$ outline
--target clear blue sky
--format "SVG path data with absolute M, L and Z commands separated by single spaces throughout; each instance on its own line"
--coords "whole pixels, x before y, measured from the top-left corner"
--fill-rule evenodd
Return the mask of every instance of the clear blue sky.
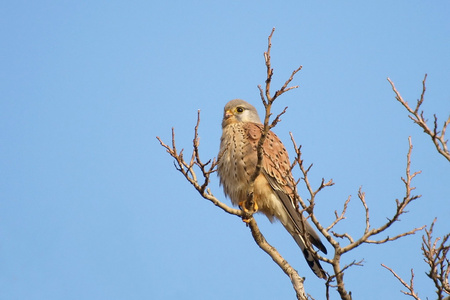
M 407 118 L 405 110 L 397 102 L 386 78 L 391 77 L 406 100 L 413 103 L 420 95 L 423 76 L 428 73 L 425 116 L 437 113 L 441 123 L 450 114 L 450 5 L 448 1 L 321 1 L 233 1 L 4 1 L 0 6 L 0 250 L 0 299 L 294 299 L 290 282 L 265 253 L 259 250 L 242 221 L 221 211 L 201 198 L 173 167 L 172 160 L 154 139 L 158 135 L 169 143 L 171 126 L 176 128 L 178 147 L 190 152 L 197 109 L 201 109 L 201 155 L 205 159 L 217 156 L 223 105 L 232 98 L 243 98 L 261 109 L 257 85 L 265 82 L 263 55 L 271 28 L 276 27 L 273 43 L 274 88 L 278 87 L 299 64 L 304 67 L 293 82 L 301 87 L 281 97 L 274 107 L 274 112 L 290 107 L 275 131 L 289 148 L 289 130 L 303 146 L 305 163 L 314 163 L 310 180 L 317 186 L 322 177 L 335 180 L 336 185 L 319 194 L 315 213 L 327 226 L 348 196 L 353 195 L 347 219 L 338 229 L 357 236 L 364 230 L 363 210 L 355 195 L 362 185 L 375 227 L 393 214 L 396 198 L 402 198 L 408 135 L 414 143 L 412 170 L 423 170 L 413 183 L 423 197 L 411 205 L 407 214 L 386 233 L 391 236 L 438 219 L 435 232 L 442 235 L 450 230 L 450 164 L 436 152 L 429 138 Z M 346 272 L 347 289 L 352 291 L 355 299 L 403 299 L 402 287 L 380 264 L 387 264 L 408 280 L 411 267 L 416 271 L 416 286 L 421 297 L 435 298 L 433 283 L 425 276 L 426 267 L 420 255 L 421 234 L 382 246 L 364 245 L 343 258 L 345 262 L 364 259 L 365 265 Z M 323 282 L 312 275 L 294 241 L 279 224 L 271 225 L 262 215 L 256 218 L 268 241 L 306 278 L 306 290 L 317 299 L 324 299 Z M 227 202 L 214 175 L 210 187 L 217 197 Z

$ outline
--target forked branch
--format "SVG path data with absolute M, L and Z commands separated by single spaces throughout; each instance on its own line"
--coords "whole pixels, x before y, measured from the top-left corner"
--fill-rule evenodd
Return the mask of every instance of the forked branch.
M 349 267 L 356 265 L 361 265 L 362 261 L 358 263 L 353 263 L 343 267 L 341 265 L 341 256 L 346 253 L 363 244 L 381 244 L 393 241 L 406 236 L 414 234 L 418 231 L 422 230 L 425 226 L 414 228 L 409 231 L 379 239 L 373 239 L 372 237 L 384 232 L 399 220 L 400 216 L 407 212 L 406 207 L 413 201 L 421 197 L 420 195 L 412 195 L 414 188 L 411 183 L 414 177 L 421 173 L 419 172 L 411 173 L 411 158 L 412 148 L 411 138 L 408 139 L 409 145 L 406 163 L 406 177 L 401 179 L 405 186 L 405 195 L 402 200 L 396 200 L 396 208 L 392 217 L 388 218 L 386 222 L 378 227 L 371 227 L 369 210 L 364 193 L 360 187 L 358 194 L 358 198 L 364 209 L 365 219 L 365 224 L 363 234 L 358 238 L 353 238 L 349 232 L 339 233 L 330 230 L 340 222 L 347 218 L 345 216 L 351 198 L 348 197 L 340 214 L 335 211 L 335 220 L 326 228 L 319 222 L 314 213 L 314 209 L 317 193 L 324 188 L 333 185 L 332 179 L 327 182 L 322 179 L 317 189 L 313 188 L 308 177 L 312 165 L 305 167 L 302 157 L 301 146 L 298 147 L 291 133 L 291 139 L 297 155 L 292 166 L 298 165 L 303 176 L 302 178 L 310 197 L 308 200 L 309 205 L 299 196 L 297 196 L 303 210 L 309 212 L 309 218 L 316 227 L 326 238 L 334 248 L 334 257 L 331 259 L 323 257 L 316 252 L 312 248 L 308 248 L 315 254 L 316 258 L 332 265 L 334 274 L 330 275 L 327 283 L 327 295 L 329 287 L 335 287 L 339 293 L 342 299 L 351 299 L 351 293 L 346 290 L 344 283 L 344 271 Z M 342 245 L 337 241 L 345 238 L 347 245 Z M 333 286 L 332 282 L 337 282 Z
M 402 279 L 395 271 L 383 264 L 381 264 L 382 266 L 391 272 L 394 276 L 394 277 L 398 279 L 401 283 L 408 291 L 405 291 L 401 290 L 402 293 L 406 295 L 410 296 L 417 300 L 421 300 L 418 295 L 419 294 L 415 292 L 414 287 L 414 273 L 412 268 L 411 271 L 411 276 L 409 284 Z
M 387 78 L 396 96 L 395 98 L 405 107 L 410 114 L 409 117 L 412 120 L 422 128 L 427 135 L 429 135 L 438 152 L 443 156 L 450 162 L 450 152 L 447 144 L 448 140 L 445 139 L 445 135 L 447 127 L 450 123 L 450 115 L 444 123 L 441 130 L 438 127 L 438 123 L 436 114 L 432 115 L 434 116 L 433 128 L 430 128 L 427 123 L 427 121 L 424 117 L 424 111 L 420 109 L 424 101 L 424 97 L 426 89 L 426 81 L 427 75 L 426 73 L 422 82 L 422 92 L 420 97 L 421 98 L 417 100 L 416 107 L 413 109 L 403 98 L 396 88 L 394 84 L 391 79 Z
M 429 278 L 431 278 L 435 285 L 436 289 L 437 299 L 442 300 L 450 295 L 449 275 L 450 273 L 450 262 L 448 256 L 450 249 L 449 238 L 450 240 L 450 234 L 446 234 L 442 238 L 440 237 L 433 239 L 432 235 L 436 219 L 434 219 L 429 230 L 425 229 L 425 233 L 422 237 L 423 242 L 421 247 L 425 262 L 429 265 L 430 268 L 427 274 Z M 403 293 L 412 297 L 417 300 L 420 300 L 418 293 L 414 291 L 414 273 L 411 268 L 411 278 L 409 284 L 404 281 L 399 275 L 390 268 L 382 264 L 382 266 L 389 270 L 402 285 L 408 289 L 408 291 L 400 291 Z
M 432 234 L 436 220 L 436 218 L 432 223 L 429 230 L 425 230 L 425 235 L 423 236 L 422 249 L 424 257 L 424 261 L 430 266 L 430 270 L 427 274 L 432 280 L 434 282 L 439 300 L 444 299 L 445 295 L 450 295 L 450 287 L 449 283 L 450 265 L 449 255 L 450 249 L 450 234 L 446 234 L 441 238 L 439 237 L 433 240 Z

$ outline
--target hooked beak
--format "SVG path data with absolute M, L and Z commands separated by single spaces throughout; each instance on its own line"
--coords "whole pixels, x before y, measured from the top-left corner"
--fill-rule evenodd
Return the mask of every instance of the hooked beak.
M 236 121 L 232 112 L 233 111 L 228 110 L 224 112 L 224 116 L 222 122 L 222 128 L 224 128 L 228 125 Z
M 229 118 L 233 115 L 231 111 L 230 110 L 226 110 L 228 111 L 225 111 L 224 115 L 224 119 L 228 119 Z

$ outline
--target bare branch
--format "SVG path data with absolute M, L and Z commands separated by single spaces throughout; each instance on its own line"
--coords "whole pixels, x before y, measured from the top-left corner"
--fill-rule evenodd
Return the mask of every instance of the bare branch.
M 340 215 L 337 214 L 337 211 L 335 211 L 335 220 L 324 230 L 329 231 L 337 224 L 337 223 L 346 218 L 345 215 L 345 214 L 347 210 L 348 205 L 351 199 L 351 196 L 349 196 L 345 202 L 344 205 L 343 209 Z
M 272 97 L 270 89 L 273 73 L 273 69 L 271 65 L 271 58 L 270 54 L 272 45 L 272 38 L 275 28 L 273 28 L 268 38 L 268 42 L 267 51 L 264 52 L 264 56 L 267 73 L 267 77 L 265 81 L 265 93 L 259 84 L 258 87 L 265 110 L 265 115 L 263 124 L 264 126 L 262 133 L 257 146 L 257 162 L 255 170 L 250 179 L 249 185 L 250 185 L 249 191 L 252 191 L 254 187 L 254 182 L 261 172 L 263 156 L 263 145 L 269 131 L 280 121 L 280 117 L 287 111 L 287 107 L 279 114 L 275 118 L 269 125 L 269 121 L 272 114 L 271 111 L 272 105 L 277 97 L 288 91 L 299 86 L 287 88 L 287 86 L 293 79 L 296 73 L 301 70 L 301 66 L 292 72 L 291 76 L 289 78 L 285 83 L 280 90 L 276 91 Z M 250 192 L 244 207 L 249 211 L 251 216 L 254 205 L 253 194 L 254 193 Z
M 332 184 L 331 180 L 327 183 L 322 179 L 318 189 L 313 189 L 308 178 L 308 173 L 311 167 L 305 168 L 301 156 L 301 147 L 298 147 L 291 133 L 291 139 L 293 143 L 297 156 L 292 166 L 298 165 L 303 175 L 302 179 L 310 195 L 309 205 L 308 207 L 299 195 L 298 200 L 304 210 L 310 213 L 309 218 L 316 227 L 326 238 L 334 248 L 335 252 L 333 259 L 325 258 L 313 252 L 316 257 L 325 262 L 330 263 L 333 267 L 334 275 L 330 275 L 336 280 L 336 287 L 342 299 L 351 299 L 351 293 L 346 291 L 343 278 L 345 270 L 356 264 L 351 264 L 341 269 L 340 262 L 341 256 L 364 243 L 373 244 L 380 244 L 396 240 L 402 237 L 413 234 L 425 227 L 415 228 L 407 232 L 402 233 L 392 237 L 388 237 L 378 240 L 374 240 L 370 238 L 385 231 L 395 222 L 399 220 L 400 216 L 406 212 L 406 207 L 414 200 L 420 197 L 420 195 L 412 195 L 412 191 L 415 189 L 411 184 L 412 179 L 421 172 L 411 173 L 410 167 L 411 161 L 412 146 L 411 139 L 409 139 L 409 146 L 407 155 L 406 170 L 406 177 L 401 179 L 405 185 L 405 195 L 401 201 L 396 200 L 397 205 L 393 216 L 385 223 L 378 227 L 374 228 L 370 227 L 370 219 L 369 208 L 365 199 L 365 194 L 360 187 L 358 191 L 358 197 L 364 208 L 365 216 L 365 221 L 364 232 L 362 236 L 355 240 L 348 232 L 344 233 L 338 233 L 331 230 L 337 223 L 345 219 L 345 214 L 351 198 L 349 196 L 344 204 L 341 214 L 335 213 L 335 219 L 328 227 L 324 228 L 318 221 L 313 212 L 314 202 L 318 192 L 323 188 Z M 347 239 L 348 245 L 342 246 L 338 243 L 336 239 Z M 327 294 L 329 288 L 327 286 Z
M 306 295 L 303 288 L 303 279 L 299 277 L 298 273 L 287 263 L 275 249 L 267 243 L 256 225 L 256 221 L 252 217 L 254 204 L 253 193 L 254 183 L 256 179 L 261 173 L 263 157 L 263 145 L 268 134 L 271 129 L 276 126 L 279 121 L 281 116 L 287 111 L 287 106 L 282 112 L 276 116 L 269 125 L 269 121 L 272 114 L 271 111 L 272 105 L 277 97 L 281 95 L 285 92 L 296 87 L 287 88 L 287 85 L 292 81 L 294 76 L 301 68 L 301 67 L 294 71 L 281 89 L 277 91 L 272 98 L 270 89 L 273 73 L 273 69 L 271 65 L 271 58 L 270 54 L 272 45 L 271 41 L 275 28 L 273 28 L 271 33 L 268 38 L 268 43 L 267 50 L 264 54 L 265 63 L 267 71 L 267 77 L 265 81 L 265 89 L 264 91 L 260 85 L 258 87 L 265 110 L 264 125 L 262 133 L 257 146 L 257 162 L 255 170 L 250 179 L 249 185 L 250 185 L 249 192 L 247 200 L 244 204 L 247 211 L 249 211 L 248 219 L 250 228 L 253 236 L 258 245 L 267 253 L 271 256 L 274 261 L 279 265 L 290 279 L 298 299 L 306 299 Z
M 427 121 L 422 114 L 425 112 L 419 110 L 422 104 L 423 104 L 426 87 L 426 81 L 427 75 L 426 73 L 422 82 L 422 92 L 420 97 L 417 101 L 416 107 L 414 109 L 409 106 L 408 102 L 404 100 L 396 88 L 393 82 L 388 78 L 387 78 L 396 96 L 395 98 L 403 105 L 410 114 L 409 117 L 412 120 L 422 128 L 426 134 L 430 136 L 438 152 L 443 156 L 450 162 L 450 152 L 448 148 L 447 141 L 445 138 L 445 133 L 447 128 L 450 123 L 450 115 L 446 121 L 445 121 L 441 130 L 438 129 L 437 117 L 434 114 L 434 126 L 432 130 L 427 124 Z
M 285 107 L 283 111 L 275 117 L 275 118 L 272 122 L 269 127 L 270 129 L 276 126 L 278 122 L 282 121 L 281 120 L 280 117 L 284 114 L 286 113 L 288 107 Z
M 424 230 L 423 229 L 427 226 L 425 225 L 422 226 L 417 228 L 415 228 L 407 232 L 402 233 L 392 237 L 387 236 L 385 239 L 379 240 L 366 240 L 365 243 L 378 244 L 382 244 L 387 242 L 394 241 L 402 237 L 415 234 L 418 231 Z
M 432 280 L 436 287 L 436 291 L 439 300 L 443 299 L 445 295 L 444 294 L 450 295 L 449 275 L 450 271 L 450 262 L 448 256 L 450 252 L 450 233 L 441 238 L 439 237 L 433 241 L 432 233 L 437 219 L 434 219 L 429 230 L 425 230 L 425 234 L 422 238 L 423 240 L 421 248 L 424 256 L 424 261 L 430 266 L 430 270 L 427 274 Z
M 268 47 L 266 52 L 264 52 L 264 57 L 267 71 L 267 75 L 265 89 L 265 98 L 260 84 L 258 87 L 260 91 L 261 99 L 265 108 L 264 128 L 260 138 L 258 142 L 257 149 L 257 162 L 255 170 L 250 179 L 250 186 L 249 190 L 253 191 L 254 182 L 261 172 L 263 156 L 263 145 L 268 133 L 270 129 L 269 123 L 269 119 L 271 115 L 271 107 L 273 102 L 272 98 L 270 94 L 270 86 L 273 74 L 273 70 L 271 66 L 270 56 L 271 46 L 272 46 L 271 41 L 275 28 L 273 28 L 268 38 Z M 248 198 L 245 204 L 247 210 L 251 211 L 254 206 L 253 196 L 253 192 L 250 192 L 247 198 Z
M 369 209 L 365 200 L 365 193 L 363 192 L 361 186 L 358 191 L 358 197 L 360 200 L 364 208 L 365 212 L 365 218 L 366 222 L 365 227 L 364 234 L 368 234 L 368 233 L 370 229 L 370 224 Z
M 418 295 L 414 290 L 414 273 L 412 268 L 411 271 L 411 277 L 410 282 L 409 284 L 404 281 L 399 275 L 397 275 L 395 271 L 383 264 L 381 264 L 382 266 L 388 270 L 401 282 L 404 287 L 408 289 L 408 291 L 405 291 L 401 290 L 402 293 L 410 296 L 417 300 L 421 300 L 420 299 Z
M 270 90 L 270 86 L 273 74 L 273 70 L 271 66 L 271 60 L 270 53 L 272 44 L 271 41 L 275 28 L 272 28 L 272 30 L 268 38 L 268 47 L 266 52 L 264 52 L 264 56 L 267 72 L 266 85 L 265 90 L 265 94 L 267 101 L 267 103 L 263 96 L 263 98 L 262 98 L 264 106 L 270 105 L 272 104 Z
M 299 87 L 298 85 L 296 86 L 287 87 L 293 79 L 296 73 L 300 71 L 302 68 L 302 66 L 299 66 L 297 69 L 292 72 L 290 77 L 289 78 L 285 83 L 281 89 L 275 92 L 275 94 L 273 98 L 273 100 L 285 92 Z
M 242 217 L 242 210 L 232 208 L 220 201 L 213 195 L 209 189 L 206 189 L 206 187 L 209 182 L 209 176 L 212 172 L 211 171 L 214 167 L 216 163 L 212 164 L 209 170 L 205 169 L 207 164 L 202 164 L 198 152 L 198 131 L 199 130 L 195 129 L 194 143 L 194 150 L 192 157 L 198 156 L 198 160 L 193 162 L 191 158 L 191 164 L 186 163 L 184 159 L 181 151 L 177 153 L 175 141 L 175 132 L 172 127 L 172 146 L 165 144 L 158 136 L 157 138 L 161 146 L 165 148 L 166 150 L 175 160 L 174 164 L 176 169 L 181 172 L 188 182 L 192 184 L 202 197 L 210 201 L 215 205 L 219 207 L 224 211 L 230 214 Z M 196 174 L 193 168 L 195 162 L 197 166 L 199 166 L 202 171 L 205 181 L 203 184 L 199 184 Z M 198 119 L 196 128 L 198 128 L 200 118 L 198 113 Z M 194 154 L 196 152 L 198 154 Z
M 407 212 L 405 209 L 412 201 L 421 197 L 421 195 L 412 195 L 411 193 L 416 188 L 411 185 L 412 180 L 416 175 L 420 174 L 420 171 L 411 174 L 410 168 L 412 148 L 411 138 L 408 139 L 409 147 L 407 155 L 406 178 L 401 178 L 405 185 L 405 195 L 402 201 L 396 200 L 397 206 L 396 212 L 392 218 L 388 219 L 386 223 L 382 225 L 377 228 L 370 229 L 369 210 L 365 201 L 365 194 L 359 191 L 358 195 L 365 209 L 366 213 L 366 225 L 364 234 L 361 238 L 354 242 L 342 248 L 342 252 L 347 252 L 363 243 L 372 243 L 378 244 L 387 242 L 395 240 L 403 236 L 406 236 L 414 233 L 424 228 L 424 227 L 412 229 L 412 230 L 394 237 L 392 238 L 387 237 L 387 238 L 377 241 L 369 240 L 370 237 L 378 234 L 384 231 L 391 226 L 394 222 L 398 221 L 401 215 Z
M 253 238 L 260 248 L 270 256 L 273 260 L 283 271 L 290 279 L 296 293 L 297 299 L 307 299 L 304 289 L 303 284 L 304 279 L 300 277 L 297 271 L 291 267 L 288 263 L 279 253 L 274 247 L 267 243 L 264 237 L 260 231 L 254 218 L 252 218 L 248 224 L 251 230 Z
M 327 183 L 322 177 L 321 185 L 320 183 L 319 187 L 315 190 L 313 189 L 309 181 L 308 177 L 308 173 L 312 167 L 312 164 L 307 168 L 304 167 L 302 158 L 301 157 L 302 153 L 301 152 L 301 146 L 297 146 L 294 138 L 292 132 L 289 132 L 293 144 L 296 156 L 292 165 L 293 166 L 297 164 L 302 172 L 303 176 L 302 178 L 309 193 L 311 197 L 309 201 L 310 205 L 308 207 L 306 204 L 300 197 L 301 196 L 295 195 L 300 199 L 298 199 L 303 209 L 307 210 L 311 213 L 310 211 L 314 206 L 315 197 L 323 188 L 328 187 L 334 185 L 334 184 L 331 178 Z
M 346 238 L 348 239 L 350 243 L 354 243 L 354 240 L 348 233 L 340 234 L 333 231 L 330 232 L 336 237 L 339 238 Z

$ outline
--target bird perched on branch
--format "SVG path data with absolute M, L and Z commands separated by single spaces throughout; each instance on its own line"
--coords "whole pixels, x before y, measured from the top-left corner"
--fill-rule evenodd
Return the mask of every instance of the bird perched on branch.
M 218 174 L 225 193 L 231 200 L 234 205 L 238 205 L 245 209 L 245 202 L 252 192 L 255 211 L 261 212 L 267 216 L 271 222 L 278 219 L 292 236 L 302 251 L 309 266 L 319 278 L 327 278 L 319 262 L 306 247 L 306 243 L 310 243 L 326 254 L 327 252 L 318 235 L 299 211 L 297 201 L 294 194 L 295 182 L 291 173 L 290 162 L 287 151 L 280 140 L 273 132 L 269 131 L 262 146 L 263 156 L 260 173 L 256 178 L 252 187 L 251 178 L 255 172 L 258 159 L 257 154 L 258 143 L 265 127 L 261 122 L 255 107 L 243 100 L 235 99 L 227 103 L 224 109 L 222 125 L 223 130 L 221 140 L 218 165 Z

